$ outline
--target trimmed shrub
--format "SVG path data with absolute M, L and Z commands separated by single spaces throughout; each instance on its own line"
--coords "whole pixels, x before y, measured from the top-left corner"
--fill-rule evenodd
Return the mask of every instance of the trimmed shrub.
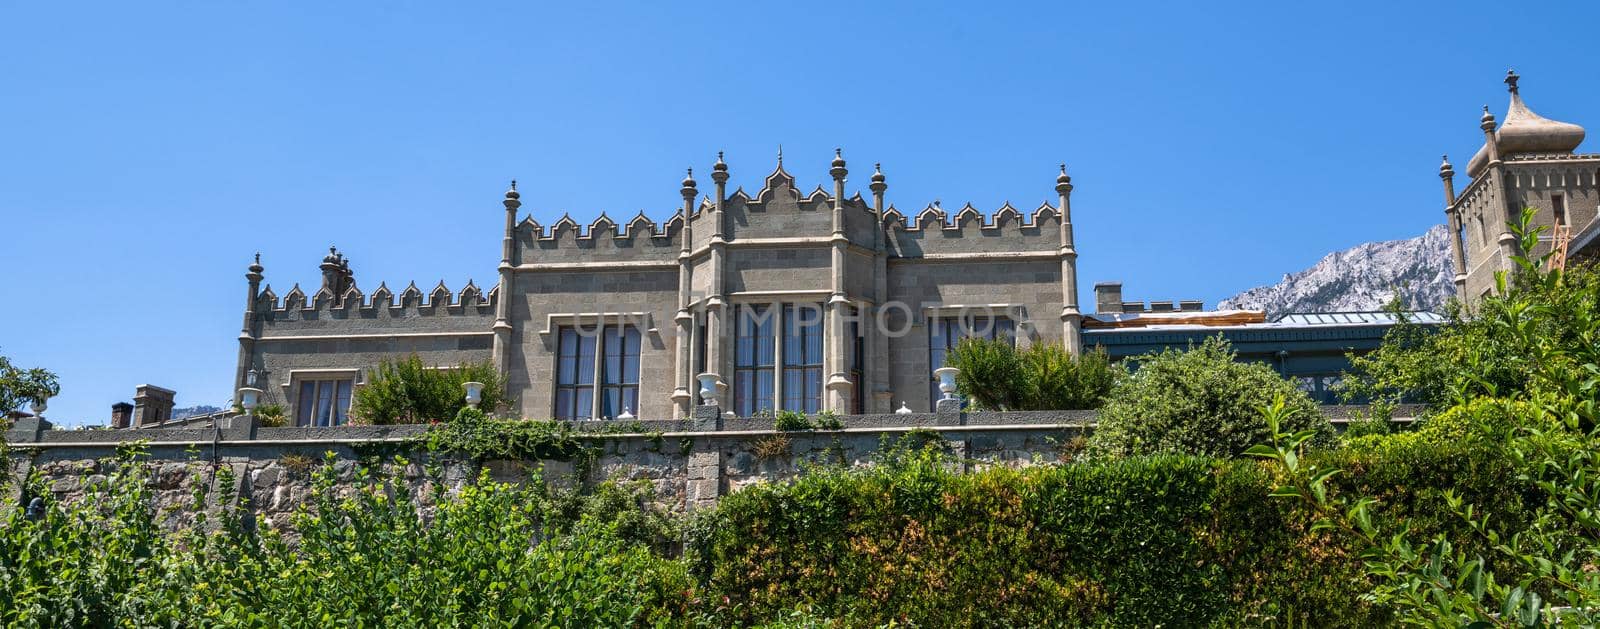
M 715 511 L 702 514 L 690 525 L 685 560 L 709 598 L 728 597 L 726 624 L 762 623 L 785 618 L 797 607 L 811 617 L 849 619 L 848 626 L 903 624 L 915 626 L 1253 626 L 1266 624 L 1364 627 L 1391 624 L 1389 613 L 1362 598 L 1372 587 L 1355 542 L 1314 526 L 1314 520 L 1292 503 L 1268 497 L 1277 480 L 1256 461 L 1166 455 L 1021 469 L 995 468 L 964 474 L 933 443 L 921 451 L 892 453 L 871 469 L 817 469 L 788 483 L 754 485 L 724 498 Z M 1378 453 L 1319 450 L 1311 458 L 1348 466 L 1354 472 L 1333 482 L 1337 492 L 1376 492 L 1384 501 L 1375 513 L 1384 526 L 1406 522 L 1420 533 L 1464 536 L 1468 531 L 1443 500 L 1446 490 L 1471 500 L 1502 505 L 1496 523 L 1525 522 L 1524 501 L 1538 499 L 1526 483 L 1516 482 L 1511 459 L 1493 449 L 1412 445 Z
M 1020 350 L 1007 341 L 968 338 L 960 341 L 947 357 L 946 364 L 960 369 L 957 378 L 957 391 L 980 408 L 999 410 L 1061 410 L 1098 408 L 1122 372 L 1120 368 L 1112 364 L 1104 349 L 1096 348 L 1074 358 L 1064 347 L 1053 343 L 1037 343 Z
M 1319 433 L 1315 443 L 1325 446 L 1334 443 L 1334 431 L 1313 400 L 1266 365 L 1237 362 L 1229 343 L 1218 335 L 1187 351 L 1168 350 L 1140 359 L 1138 369 L 1114 388 L 1098 416 L 1098 425 L 1089 440 L 1090 453 L 1105 456 L 1170 453 L 1226 457 L 1238 456 L 1251 446 L 1269 440 L 1270 434 L 1261 410 L 1281 395 L 1295 412 L 1292 425 L 1285 426 L 1286 431 L 1313 430 Z
M 376 425 L 422 423 L 430 421 L 448 421 L 466 406 L 464 383 L 476 381 L 485 384 L 479 407 L 493 412 L 507 405 L 504 379 L 491 363 L 463 363 L 453 368 L 433 368 L 425 365 L 419 356 L 413 354 L 404 359 L 384 360 L 371 372 L 368 382 L 355 391 L 351 411 L 353 421 L 359 424 Z

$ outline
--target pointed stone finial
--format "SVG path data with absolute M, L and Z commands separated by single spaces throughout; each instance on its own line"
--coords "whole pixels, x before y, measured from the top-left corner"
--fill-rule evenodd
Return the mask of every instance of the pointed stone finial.
M 253 279 L 259 279 L 262 272 L 263 272 L 264 268 L 260 263 L 260 253 L 256 252 L 254 255 L 254 261 L 247 269 L 250 275 L 255 276 Z
M 1066 194 L 1072 190 L 1071 178 L 1067 173 L 1065 163 L 1060 163 L 1060 173 L 1057 178 L 1056 190 L 1061 194 Z
M 683 197 L 686 201 L 692 201 L 698 194 L 695 181 L 692 176 L 692 168 L 688 168 L 686 177 L 682 182 L 682 186 L 680 190 Z
M 1514 69 L 1508 69 L 1508 71 L 1504 81 L 1508 86 L 1509 92 L 1513 94 L 1518 94 L 1518 81 L 1521 77 L 1515 73 Z
M 1483 105 L 1483 114 L 1480 120 L 1480 127 L 1485 131 L 1492 131 L 1495 127 L 1496 121 L 1494 116 L 1489 110 L 1488 105 Z
M 520 194 L 517 190 L 517 183 L 515 179 L 512 179 L 509 188 L 505 194 L 503 203 L 508 211 L 514 213 L 520 206 Z
M 1452 177 L 1454 173 L 1452 164 L 1448 161 L 1448 156 L 1444 155 L 1442 158 L 1442 163 L 1439 170 L 1441 178 L 1448 179 Z
M 777 162 L 779 167 L 781 167 L 783 163 L 783 152 L 782 147 L 780 142 L 777 149 Z
M 870 189 L 876 194 L 882 194 L 887 188 L 885 175 L 881 172 L 881 163 L 875 163 L 875 171 L 871 178 Z
M 837 180 L 842 179 L 847 175 L 846 162 L 842 156 L 842 148 L 836 148 L 836 157 L 831 161 L 830 175 Z
M 729 176 L 728 171 L 728 167 L 724 160 L 724 155 L 722 151 L 718 151 L 717 156 L 717 160 L 713 167 L 712 180 L 719 185 L 725 184 Z

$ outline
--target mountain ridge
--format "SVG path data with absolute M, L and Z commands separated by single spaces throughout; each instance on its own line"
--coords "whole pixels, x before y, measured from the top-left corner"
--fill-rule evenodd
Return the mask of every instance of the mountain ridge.
M 1370 242 L 1327 254 L 1314 265 L 1299 272 L 1286 274 L 1275 284 L 1255 287 L 1218 302 L 1218 310 L 1237 309 L 1265 311 L 1270 320 L 1287 313 L 1370 311 L 1382 310 L 1397 294 L 1409 310 L 1439 311 L 1454 294 L 1453 271 L 1446 226 L 1438 224 L 1416 238 Z

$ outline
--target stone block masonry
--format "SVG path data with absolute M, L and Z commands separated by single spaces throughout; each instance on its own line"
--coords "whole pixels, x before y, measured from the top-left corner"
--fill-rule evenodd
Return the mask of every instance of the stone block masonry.
M 192 520 L 193 490 L 200 486 L 215 490 L 224 469 L 231 473 L 233 496 L 247 506 L 260 526 L 287 528 L 290 514 L 309 500 L 314 470 L 332 465 L 345 492 L 353 491 L 358 465 L 381 460 L 384 472 L 413 489 L 423 510 L 431 509 L 435 489 L 452 491 L 487 471 L 491 480 L 522 483 L 536 469 L 557 484 L 597 484 L 608 480 L 649 482 L 660 505 L 677 512 L 712 507 L 721 497 L 756 483 L 782 481 L 818 464 L 865 466 L 883 446 L 911 433 L 942 438 L 968 469 L 993 465 L 1021 466 L 1069 461 L 1094 425 L 1094 411 L 964 412 L 947 405 L 938 413 L 844 415 L 844 430 L 775 432 L 771 419 L 719 417 L 716 407 L 701 407 L 694 420 L 636 422 L 637 433 L 598 433 L 614 422 L 581 422 L 575 425 L 596 448 L 598 456 L 582 469 L 570 460 L 470 460 L 458 456 L 430 454 L 416 442 L 430 427 L 425 425 L 319 428 L 258 428 L 252 433 L 244 430 L 182 429 L 153 431 L 61 430 L 20 423 L 5 433 L 11 450 L 10 473 L 0 497 L 12 508 L 24 502 L 20 480 L 32 473 L 61 499 L 79 500 L 88 485 L 107 479 L 107 463 L 121 446 L 143 439 L 152 491 L 169 527 Z M 1330 408 L 1336 425 L 1349 420 L 1352 408 Z M 405 456 L 407 464 L 395 464 L 392 454 Z

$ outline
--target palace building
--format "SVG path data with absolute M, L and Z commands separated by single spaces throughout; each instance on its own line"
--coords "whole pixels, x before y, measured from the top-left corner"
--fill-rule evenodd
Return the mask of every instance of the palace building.
M 1269 363 L 1324 403 L 1331 403 L 1349 355 L 1376 348 L 1396 318 L 1380 313 L 1291 314 L 1268 322 L 1262 312 L 1209 312 L 1193 301 L 1125 302 L 1118 283 L 1097 284 L 1095 313 L 1081 313 L 1070 203 L 1073 184 L 1063 165 L 1054 183 L 1055 198 L 1025 211 L 1006 204 L 992 212 L 932 205 L 906 213 L 886 203 L 887 177 L 875 167 L 866 195 L 846 193 L 847 162 L 837 151 L 830 165 L 831 187 L 803 191 L 779 161 L 754 192 L 728 188 L 732 173 L 720 154 L 711 171 L 712 189 L 704 195 L 692 173 L 681 182 L 682 206 L 661 224 L 640 214 L 620 224 L 604 214 L 583 225 L 565 215 L 548 227 L 518 213 L 523 204 L 514 182 L 503 198 L 504 228 L 496 283 L 483 287 L 360 287 L 349 260 L 332 248 L 321 264 L 321 285 L 309 293 L 296 285 L 280 297 L 267 285 L 259 258 L 247 269 L 248 291 L 239 348 L 236 388 L 252 382 L 302 426 L 345 423 L 351 398 L 378 362 L 414 354 L 438 368 L 488 360 L 506 377 L 514 415 L 530 418 L 682 418 L 698 403 L 701 374 L 717 382 L 717 400 L 724 410 L 743 417 L 777 409 L 848 414 L 932 410 L 937 394 L 933 372 L 960 338 L 974 336 L 1060 345 L 1074 354 L 1095 346 L 1119 360 L 1221 334 L 1233 342 L 1242 359 Z M 1502 125 L 1485 108 L 1483 146 L 1466 167 L 1471 181 L 1457 194 L 1449 161 L 1441 165 L 1457 292 L 1469 301 L 1493 290 L 1495 272 L 1512 269 L 1518 243 L 1507 226 L 1524 207 L 1536 208 L 1536 223 L 1549 227 L 1536 253 L 1554 252 L 1556 263 L 1593 255 L 1600 190 L 1600 155 L 1573 153 L 1585 137 L 1582 127 L 1539 117 L 1521 100 L 1516 73 L 1507 73 L 1511 101 Z M 175 426 L 153 402 L 121 409 L 121 425 Z M 1408 320 L 1427 326 L 1442 322 L 1438 316 L 1419 312 Z
M 697 400 L 697 375 L 714 374 L 722 407 L 741 416 L 779 409 L 887 414 L 901 405 L 928 411 L 933 399 L 932 371 L 961 336 L 1007 337 L 1019 344 L 1058 343 L 1074 353 L 1082 349 L 1070 201 L 1073 185 L 1063 165 L 1054 184 L 1056 199 L 1026 211 L 1007 205 L 987 214 L 969 205 L 951 212 L 933 204 L 909 215 L 886 203 L 887 179 L 879 169 L 870 176 L 870 198 L 846 193 L 847 161 L 837 152 L 830 166 L 832 188 L 801 191 L 781 160 L 753 193 L 728 187 L 732 174 L 720 156 L 711 169 L 712 193 L 704 197 L 692 173 L 681 182 L 682 207 L 664 224 L 639 215 L 620 224 L 603 214 L 583 226 L 566 215 L 549 227 L 517 214 L 523 203 L 514 182 L 503 198 L 505 224 L 496 284 L 486 290 L 470 282 L 462 288 L 360 288 L 348 259 L 332 249 L 321 264 L 322 284 L 309 294 L 296 285 L 280 297 L 264 280 L 259 257 L 246 273 L 249 287 L 239 349 L 237 387 L 252 378 L 266 392 L 264 403 L 281 403 L 300 426 L 343 423 L 353 392 L 377 362 L 414 353 L 433 366 L 492 361 L 508 379 L 513 414 L 533 418 L 685 417 Z

